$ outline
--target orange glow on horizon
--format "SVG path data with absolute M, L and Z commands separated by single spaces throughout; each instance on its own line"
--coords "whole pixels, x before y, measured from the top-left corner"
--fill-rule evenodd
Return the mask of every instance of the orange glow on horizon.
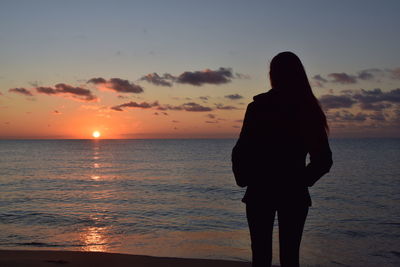
M 123 112 L 116 112 L 95 104 L 83 104 L 60 99 L 60 106 L 56 107 L 62 114 L 53 115 L 47 105 L 32 106 L 32 113 L 20 115 L 7 109 L 1 110 L 0 117 L 5 115 L 9 116 L 8 123 L 0 123 L 0 138 L 11 139 L 88 139 L 96 140 L 105 139 L 148 139 L 195 138 L 234 137 L 238 135 L 239 128 L 231 127 L 240 125 L 233 120 L 243 117 L 243 114 L 238 115 L 234 113 L 244 113 L 243 109 L 233 112 L 219 111 L 221 120 L 210 123 L 205 123 L 209 120 L 206 113 L 196 113 L 177 111 L 171 111 L 162 113 L 155 110 L 127 109 Z M 38 103 L 30 101 L 28 105 L 37 105 Z M 120 102 L 105 104 L 111 106 Z M 94 132 L 99 132 L 99 136 L 94 135 Z

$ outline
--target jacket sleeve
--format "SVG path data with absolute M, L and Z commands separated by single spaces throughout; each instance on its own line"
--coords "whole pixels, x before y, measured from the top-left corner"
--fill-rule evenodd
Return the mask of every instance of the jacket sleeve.
M 232 168 L 235 178 L 236 182 L 238 186 L 243 187 L 247 186 L 249 182 L 248 179 L 249 174 L 248 173 L 248 155 L 247 151 L 248 149 L 249 135 L 251 131 L 249 129 L 251 126 L 252 122 L 250 118 L 252 112 L 251 103 L 247 108 L 240 135 L 238 140 L 232 151 L 231 158 L 232 164 Z
M 333 163 L 332 158 L 332 154 L 325 129 L 321 126 L 314 130 L 314 134 L 311 134 L 308 142 L 310 158 L 310 163 L 306 166 L 305 173 L 305 177 L 307 186 L 312 186 L 325 174 L 329 172 L 331 167 Z
M 254 104 L 252 103 L 250 103 L 247 108 L 246 111 L 240 135 L 238 142 L 248 142 L 248 140 L 252 137 L 250 137 L 254 123 Z

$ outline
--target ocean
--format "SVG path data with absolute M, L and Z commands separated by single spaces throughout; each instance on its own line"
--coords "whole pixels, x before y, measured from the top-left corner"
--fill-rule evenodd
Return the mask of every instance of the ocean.
M 249 234 L 245 214 L 245 205 L 240 201 L 245 190 L 236 186 L 231 170 L 230 155 L 235 139 L 184 139 L 180 140 L 0 140 L 0 249 L 30 249 L 99 251 L 161 256 L 242 260 L 246 261 L 251 259 Z M 303 266 L 400 266 L 400 139 L 330 139 L 334 162 L 331 172 L 323 177 L 310 191 L 313 202 L 306 222 L 301 249 L 301 262 Z M 276 226 L 274 232 L 274 264 L 279 263 L 278 235 Z

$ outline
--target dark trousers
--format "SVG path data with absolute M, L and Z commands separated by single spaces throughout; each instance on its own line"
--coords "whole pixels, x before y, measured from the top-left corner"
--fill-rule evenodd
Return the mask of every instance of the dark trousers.
M 294 267 L 299 266 L 299 252 L 302 234 L 306 217 L 308 213 L 308 206 L 293 206 L 274 208 L 267 207 L 257 204 L 248 204 L 246 206 L 246 211 L 248 223 L 250 231 L 252 255 L 252 266 L 255 267 L 264 266 L 262 267 L 271 266 L 272 258 L 272 237 L 275 215 L 276 211 L 278 215 L 279 228 L 280 262 L 282 267 Z

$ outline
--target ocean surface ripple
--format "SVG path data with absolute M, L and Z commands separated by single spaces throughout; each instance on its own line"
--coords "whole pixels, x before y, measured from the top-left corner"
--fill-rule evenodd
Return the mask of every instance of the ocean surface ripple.
M 62 249 L 92 251 L 103 251 L 164 256 L 250 260 L 250 246 L 244 204 L 240 201 L 245 190 L 236 186 L 231 171 L 230 155 L 235 139 L 205 139 L 201 140 L 0 140 L 0 249 Z M 334 165 L 330 173 L 321 179 L 311 190 L 313 204 L 306 223 L 302 246 L 302 261 L 305 266 L 400 266 L 400 163 L 400 139 L 332 139 L 331 143 L 334 159 Z M 274 262 L 278 264 L 278 234 L 274 230 Z

